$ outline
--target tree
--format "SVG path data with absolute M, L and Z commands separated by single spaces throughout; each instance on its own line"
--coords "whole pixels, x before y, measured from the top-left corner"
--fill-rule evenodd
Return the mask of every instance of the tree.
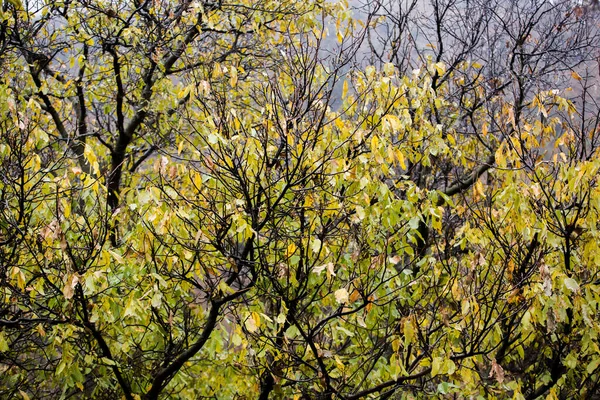
M 399 36 L 370 49 L 375 66 L 360 66 L 364 42 L 378 33 L 378 23 L 405 21 L 377 3 L 363 22 L 351 18 L 347 5 L 315 2 L 74 2 L 4 7 L 2 26 L 1 142 L 0 283 L 0 359 L 2 396 L 32 398 L 365 398 L 469 396 L 534 398 L 541 396 L 593 397 L 600 379 L 596 314 L 598 301 L 598 132 L 590 79 L 576 65 L 590 65 L 577 57 L 594 44 L 592 20 L 550 3 L 475 4 L 463 32 L 470 40 L 452 35 L 447 26 L 465 10 L 462 4 L 434 2 L 435 42 L 424 52 L 418 47 L 391 54 L 385 46 L 407 45 Z M 565 71 L 567 79 L 583 88 L 572 102 L 544 82 Z M 508 64 L 502 65 L 497 53 L 508 36 Z M 485 35 L 493 38 L 484 49 L 482 57 L 475 49 Z M 328 30 L 335 34 L 338 44 L 324 44 Z M 423 55 L 414 65 L 411 54 Z M 559 40 L 571 40 L 569 50 Z

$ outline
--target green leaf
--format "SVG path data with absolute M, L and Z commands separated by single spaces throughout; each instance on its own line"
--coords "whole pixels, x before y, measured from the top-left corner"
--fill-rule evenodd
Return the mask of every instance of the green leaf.
M 597 370 L 600 365 L 600 358 L 595 358 L 587 365 L 586 370 L 590 375 L 592 374 Z
M 0 352 L 6 352 L 10 349 L 9 348 L 8 344 L 4 335 L 4 332 L 0 331 Z

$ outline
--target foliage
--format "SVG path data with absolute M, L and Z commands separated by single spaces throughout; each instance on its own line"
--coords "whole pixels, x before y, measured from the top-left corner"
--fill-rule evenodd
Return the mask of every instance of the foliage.
M 370 50 L 373 66 L 358 63 L 366 44 L 389 21 L 413 21 L 376 2 L 363 21 L 352 18 L 348 4 L 283 0 L 223 2 L 120 1 L 4 4 L 1 23 L 0 180 L 0 393 L 3 398 L 283 398 L 324 399 L 464 397 L 497 398 L 593 398 L 600 382 L 598 306 L 600 295 L 598 112 L 590 94 L 590 75 L 576 68 L 589 66 L 560 42 L 569 40 L 590 51 L 595 33 L 588 18 L 549 2 L 509 2 L 514 8 L 473 8 L 486 16 L 519 12 L 503 32 L 491 16 L 482 26 L 499 33 L 486 51 L 510 37 L 508 65 L 473 51 L 486 29 L 464 27 L 474 42 L 462 41 L 463 51 L 444 52 L 445 33 L 425 47 L 404 48 L 402 58 L 392 36 Z M 458 15 L 456 2 L 435 2 L 433 21 L 445 32 L 443 15 Z M 545 78 L 558 73 L 580 92 L 545 87 Z M 563 65 L 538 55 L 562 54 Z

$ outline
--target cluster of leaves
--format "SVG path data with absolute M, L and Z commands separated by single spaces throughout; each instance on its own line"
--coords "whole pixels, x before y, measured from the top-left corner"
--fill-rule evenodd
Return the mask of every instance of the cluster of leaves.
M 363 22 L 351 19 L 345 2 L 219 1 L 83 1 L 4 5 L 1 18 L 0 145 L 0 395 L 7 398 L 270 398 L 339 399 L 440 397 L 525 398 L 593 397 L 600 384 L 598 305 L 600 298 L 598 118 L 591 120 L 587 79 L 572 71 L 571 81 L 585 89 L 575 102 L 561 97 L 558 90 L 541 90 L 520 75 L 527 67 L 546 78 L 554 62 L 535 55 L 543 44 L 532 28 L 547 14 L 565 19 L 559 33 L 582 43 L 583 18 L 544 1 L 514 41 L 504 82 L 493 74 L 492 60 L 469 61 L 461 50 L 447 59 L 440 42 L 414 66 L 396 48 L 365 68 L 354 62 L 363 43 L 386 22 L 379 7 Z M 328 30 L 335 31 L 338 45 L 329 43 Z

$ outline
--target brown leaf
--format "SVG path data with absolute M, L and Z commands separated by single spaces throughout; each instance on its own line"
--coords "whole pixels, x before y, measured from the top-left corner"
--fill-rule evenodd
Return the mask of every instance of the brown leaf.
M 495 377 L 498 383 L 502 383 L 504 381 L 505 377 L 503 368 L 497 363 L 495 359 L 492 359 L 492 363 L 489 376 L 490 378 Z

